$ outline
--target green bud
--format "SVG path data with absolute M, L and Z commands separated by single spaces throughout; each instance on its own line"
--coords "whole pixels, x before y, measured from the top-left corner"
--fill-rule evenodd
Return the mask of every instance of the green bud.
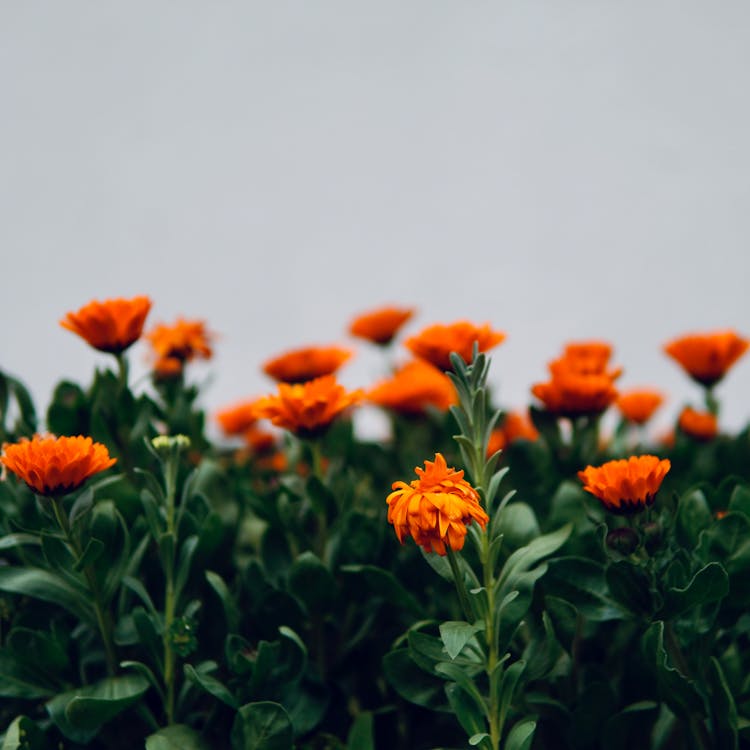
M 609 549 L 623 556 L 627 556 L 633 553 L 637 549 L 639 542 L 638 534 L 632 529 L 627 527 L 619 527 L 608 532 L 606 539 L 606 544 Z
M 179 434 L 174 436 L 160 435 L 151 440 L 151 444 L 156 451 L 163 454 L 168 452 L 175 448 L 178 450 L 184 450 L 189 448 L 191 444 L 190 439 L 185 435 Z

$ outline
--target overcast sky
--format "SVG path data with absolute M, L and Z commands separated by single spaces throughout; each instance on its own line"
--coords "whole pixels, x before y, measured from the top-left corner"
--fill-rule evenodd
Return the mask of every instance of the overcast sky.
M 27 381 L 44 408 L 57 378 L 89 382 L 93 367 L 107 361 L 57 324 L 62 315 L 96 298 L 150 294 L 155 302 L 149 325 L 183 316 L 204 318 L 219 335 L 214 361 L 195 376 L 213 375 L 204 400 L 209 409 L 272 390 L 259 365 L 283 349 L 311 343 L 344 343 L 351 315 L 386 302 L 414 305 L 419 312 L 408 330 L 461 318 L 491 323 L 509 336 L 493 357 L 493 380 L 501 403 L 521 407 L 566 340 L 599 336 L 614 343 L 623 387 L 651 384 L 671 393 L 661 419 L 669 422 L 685 400 L 697 401 L 700 393 L 660 350 L 665 340 L 689 331 L 731 327 L 750 335 L 750 4 L 743 2 L 472 1 L 404 0 L 301 2 L 29 1 L 0 3 L 0 272 L 6 303 L 0 334 L 0 367 Z M 725 426 L 735 427 L 750 420 L 750 360 L 747 356 L 720 387 Z M 363 346 L 341 375 L 348 386 L 370 385 L 384 370 L 376 354 Z M 133 348 L 135 376 L 145 368 L 146 346 Z

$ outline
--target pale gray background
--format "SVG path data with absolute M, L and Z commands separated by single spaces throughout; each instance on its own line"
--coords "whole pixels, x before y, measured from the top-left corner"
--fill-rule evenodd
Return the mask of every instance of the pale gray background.
M 669 422 L 685 399 L 697 400 L 699 392 L 660 351 L 665 340 L 688 331 L 730 326 L 750 334 L 750 99 L 750 5 L 746 2 L 615 2 L 578 0 L 535 2 L 347 1 L 315 2 L 101 2 L 6 0 L 0 5 L 0 244 L 5 315 L 0 330 L 0 367 L 25 379 L 45 407 L 55 378 L 64 376 L 88 383 L 93 366 L 107 361 L 57 324 L 64 313 L 96 298 L 149 293 L 155 301 L 149 325 L 181 315 L 205 318 L 220 335 L 214 361 L 194 375 L 214 378 L 204 400 L 209 409 L 272 389 L 259 363 L 285 348 L 310 343 L 346 342 L 345 327 L 352 314 L 388 301 L 414 305 L 421 311 L 409 330 L 464 317 L 508 331 L 508 341 L 495 352 L 493 378 L 504 405 L 525 405 L 530 384 L 545 378 L 545 365 L 569 338 L 606 337 L 616 345 L 616 361 L 626 368 L 620 386 L 654 384 L 673 394 L 660 419 Z M 725 426 L 736 427 L 750 419 L 749 356 L 721 386 Z M 348 385 L 368 385 L 382 372 L 383 363 L 365 347 L 342 375 Z M 144 371 L 145 345 L 133 349 L 135 375 Z

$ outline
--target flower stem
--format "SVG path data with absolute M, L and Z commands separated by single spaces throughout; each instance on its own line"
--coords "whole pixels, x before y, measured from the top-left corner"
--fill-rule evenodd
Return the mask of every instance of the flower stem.
M 175 538 L 175 542 L 171 549 L 171 559 L 165 561 L 165 604 L 163 642 L 164 654 L 164 679 L 166 699 L 165 712 L 168 725 L 172 725 L 174 721 L 175 703 L 175 654 L 170 641 L 170 632 L 175 612 L 174 573 L 174 549 L 176 545 L 175 524 L 175 501 L 178 465 L 177 456 L 171 455 L 165 462 L 166 534 Z

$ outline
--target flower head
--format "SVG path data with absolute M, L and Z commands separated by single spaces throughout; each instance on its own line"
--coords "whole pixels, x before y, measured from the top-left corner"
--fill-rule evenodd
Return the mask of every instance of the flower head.
M 506 337 L 504 333 L 492 330 L 489 324 L 477 326 L 467 321 L 458 321 L 448 325 L 438 324 L 427 327 L 418 334 L 407 339 L 404 344 L 416 356 L 426 360 L 441 370 L 451 370 L 450 353 L 455 352 L 468 364 L 471 360 L 475 341 L 480 352 L 485 352 L 503 342 Z
M 287 383 L 301 383 L 324 376 L 334 374 L 353 355 L 351 350 L 336 346 L 325 347 L 311 346 L 288 351 L 266 362 L 263 366 L 264 372 L 277 381 Z
M 662 393 L 656 390 L 643 388 L 645 389 L 632 389 L 619 395 L 617 399 L 616 404 L 624 419 L 635 424 L 642 425 L 646 423 L 657 409 L 663 403 L 664 397 Z
M 345 387 L 337 382 L 335 376 L 328 375 L 304 383 L 296 384 L 278 383 L 278 393 L 261 398 L 256 402 L 255 413 L 257 417 L 269 419 L 274 425 L 288 430 L 302 437 L 313 437 L 323 432 L 333 420 L 348 408 L 360 401 L 363 395 L 361 390 L 349 392 Z
M 716 415 L 707 411 L 705 412 L 696 410 L 690 407 L 685 407 L 680 414 L 678 421 L 678 425 L 681 431 L 686 435 L 698 441 L 706 442 L 715 438 L 718 433 L 718 421 Z
M 443 557 L 446 553 L 446 545 L 453 550 L 461 550 L 464 544 L 468 525 L 474 519 L 483 530 L 490 519 L 481 506 L 478 493 L 463 477 L 464 471 L 448 467 L 442 454 L 437 453 L 434 461 L 425 461 L 425 468 L 416 467 L 415 471 L 419 478 L 407 485 L 404 481 L 393 482 L 393 491 L 387 498 L 388 510 L 387 519 L 393 526 L 401 544 L 408 535 L 427 552 L 436 552 Z
M 242 435 L 245 431 L 254 426 L 257 421 L 255 413 L 256 400 L 245 400 L 217 412 L 215 416 L 225 435 L 229 436 Z
M 41 436 L 37 435 L 30 440 L 25 438 L 14 444 L 4 444 L 0 461 L 12 472 L 28 485 L 31 490 L 40 495 L 53 496 L 69 493 L 81 486 L 89 477 L 110 467 L 116 462 L 116 458 L 111 458 L 106 447 L 100 443 L 94 443 L 92 438 L 83 436 L 67 437 Z
M 372 342 L 376 344 L 383 345 L 389 344 L 400 328 L 412 317 L 414 310 L 410 308 L 387 306 L 357 316 L 351 323 L 349 330 L 352 335 Z
M 670 461 L 651 455 L 640 455 L 626 459 L 609 461 L 598 467 L 588 466 L 582 471 L 578 471 L 578 476 L 584 485 L 583 489 L 598 498 L 608 511 L 618 514 L 632 514 L 643 510 L 652 504 L 664 478 L 671 466 Z
M 68 312 L 60 322 L 61 326 L 83 338 L 90 346 L 104 352 L 118 354 L 124 351 L 140 338 L 146 317 L 152 305 L 150 298 L 146 296 L 137 296 L 131 299 L 119 298 L 109 299 L 101 301 L 93 300 L 75 312 Z
M 382 407 L 404 414 L 422 414 L 429 405 L 443 412 L 458 401 L 455 388 L 447 375 L 423 360 L 415 360 L 398 369 L 391 378 L 374 386 L 367 395 L 368 400 Z
M 668 342 L 664 347 L 664 351 L 681 365 L 688 375 L 701 384 L 709 388 L 721 380 L 730 368 L 747 350 L 750 345 L 750 341 L 731 330 L 708 333 L 687 335 Z
M 508 445 L 520 439 L 534 441 L 538 439 L 539 435 L 527 412 L 513 412 L 506 413 L 500 426 L 494 429 L 491 434 L 488 443 L 487 453 L 491 456 L 499 450 L 503 450 Z
M 157 374 L 166 377 L 180 374 L 185 363 L 197 358 L 208 359 L 212 356 L 211 341 L 212 335 L 207 331 L 204 320 L 186 320 L 180 317 L 173 325 L 162 324 L 158 325 L 149 332 L 146 337 L 150 342 L 156 358 L 154 369 Z

